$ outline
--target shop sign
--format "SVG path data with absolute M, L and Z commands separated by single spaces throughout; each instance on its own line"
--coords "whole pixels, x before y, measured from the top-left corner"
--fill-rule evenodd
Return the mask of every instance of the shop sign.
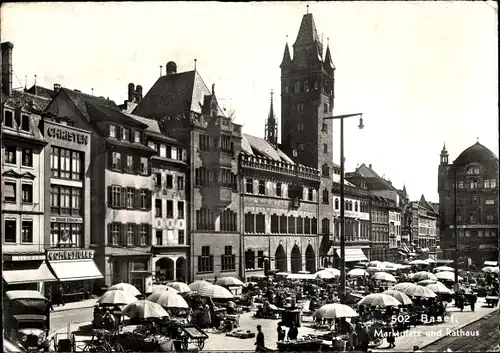
M 5 260 L 8 261 L 34 261 L 45 260 L 45 256 L 43 255 L 4 255 Z
M 81 249 L 77 250 L 70 249 L 72 250 L 63 250 L 51 251 L 47 251 L 47 260 L 51 261 L 58 260 L 66 260 L 87 259 L 94 259 L 95 250 L 85 250 Z
M 83 219 L 82 218 L 68 217 L 51 217 L 50 221 L 52 222 L 67 223 L 83 223 Z
M 47 129 L 47 133 L 48 137 L 58 140 L 74 143 L 81 145 L 88 145 L 89 136 L 85 134 L 69 130 L 65 128 L 50 126 Z

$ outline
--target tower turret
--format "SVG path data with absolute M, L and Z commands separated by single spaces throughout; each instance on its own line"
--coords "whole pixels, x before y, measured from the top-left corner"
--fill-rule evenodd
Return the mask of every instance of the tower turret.
M 440 164 L 443 165 L 447 165 L 448 163 L 448 159 L 449 155 L 445 145 L 444 143 L 440 156 Z
M 288 41 L 287 41 L 285 45 L 285 47 L 282 62 L 280 65 L 280 67 L 282 70 L 288 68 L 290 65 L 292 61 L 289 48 Z M 288 36 L 287 37 L 288 39 Z
M 267 120 L 265 128 L 265 138 L 273 147 L 277 148 L 278 144 L 277 129 L 277 123 L 276 118 L 274 113 L 273 100 L 273 92 L 271 89 L 270 107 L 269 114 Z

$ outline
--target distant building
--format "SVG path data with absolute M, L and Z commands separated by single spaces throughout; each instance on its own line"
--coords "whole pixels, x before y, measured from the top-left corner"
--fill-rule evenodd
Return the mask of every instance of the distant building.
M 242 260 L 240 256 L 240 204 L 238 166 L 238 157 L 240 153 L 242 136 L 241 126 L 232 122 L 230 118 L 226 117 L 217 100 L 214 84 L 210 91 L 196 70 L 177 73 L 177 66 L 173 61 L 166 64 L 166 75 L 161 76 L 134 109 L 133 114 L 157 120 L 164 135 L 174 138 L 186 146 L 189 163 L 186 186 L 189 209 L 187 219 L 190 231 L 188 243 L 190 247 L 189 265 L 190 271 L 189 280 L 200 279 L 212 279 L 216 277 L 229 276 L 239 277 L 242 272 Z
M 437 253 L 437 244 L 436 240 L 438 232 L 437 226 L 437 222 L 439 215 L 431 204 L 425 200 L 424 194 L 422 195 L 419 201 L 413 201 L 410 203 L 410 207 L 412 214 L 411 231 L 413 244 L 413 249 L 417 255 L 422 256 L 425 258 L 429 258 L 436 259 Z
M 449 154 L 444 146 L 441 152 L 438 179 L 441 248 L 446 259 L 454 260 L 456 254 L 455 239 L 456 235 L 454 224 L 456 220 L 458 234 L 458 247 L 459 263 L 463 268 L 472 265 L 477 268 L 481 268 L 485 261 L 498 261 L 498 231 L 499 223 L 498 216 L 499 208 L 498 177 L 499 169 L 498 158 L 487 148 L 478 142 L 463 151 L 453 163 L 448 162 Z M 456 180 L 456 195 L 454 186 Z

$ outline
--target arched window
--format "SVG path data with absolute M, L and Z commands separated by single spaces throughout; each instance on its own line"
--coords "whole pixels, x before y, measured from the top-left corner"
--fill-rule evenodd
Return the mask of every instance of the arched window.
M 339 200 L 337 197 L 335 200 L 335 209 L 339 209 Z
M 294 88 L 295 93 L 299 93 L 300 91 L 300 82 L 298 81 L 296 81 L 295 86 L 295 90 Z
M 323 203 L 328 204 L 329 202 L 329 194 L 327 189 L 325 189 L 324 188 L 323 193 L 322 199 Z
M 358 202 L 355 202 L 355 211 L 358 212 Z

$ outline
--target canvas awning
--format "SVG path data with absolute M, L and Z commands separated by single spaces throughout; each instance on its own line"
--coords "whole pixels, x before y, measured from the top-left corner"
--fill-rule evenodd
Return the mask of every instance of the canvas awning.
M 4 280 L 7 284 L 20 284 L 29 283 L 48 282 L 52 282 L 57 281 L 56 277 L 52 274 L 45 262 L 44 262 L 36 269 L 10 270 L 5 270 L 1 273 Z
M 485 261 L 484 264 L 484 266 L 491 266 L 493 267 L 498 266 L 498 262 L 496 261 Z
M 80 260 L 76 261 L 72 260 L 68 261 L 50 261 L 49 263 L 57 278 L 61 281 L 72 281 L 81 280 L 98 279 L 103 278 L 103 276 L 97 267 L 94 261 L 90 259 L 85 260 Z
M 361 248 L 346 248 L 345 251 L 345 262 L 353 262 L 366 261 L 368 260 L 363 251 Z M 336 252 L 340 259 L 340 249 L 336 249 Z
M 289 279 L 308 280 L 313 280 L 317 278 L 317 274 L 304 274 L 296 273 L 294 274 L 290 274 L 285 278 Z

